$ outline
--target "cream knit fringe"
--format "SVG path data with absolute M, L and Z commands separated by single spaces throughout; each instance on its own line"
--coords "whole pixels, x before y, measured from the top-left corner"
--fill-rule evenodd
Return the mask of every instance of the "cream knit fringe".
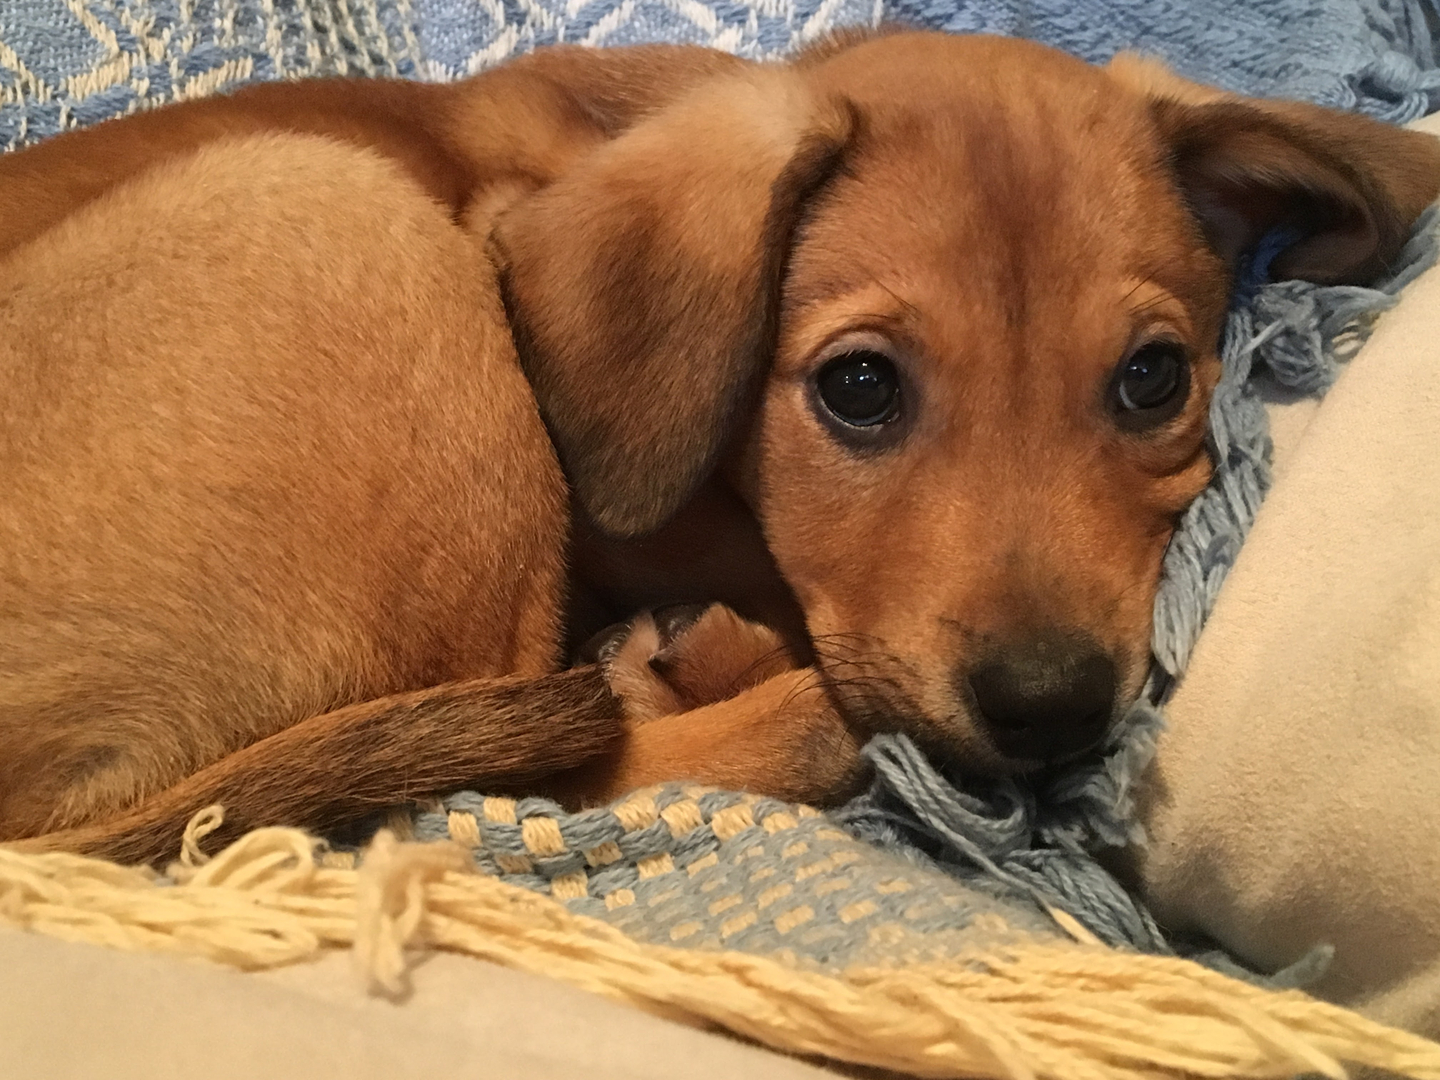
M 358 870 L 315 862 L 316 840 L 297 830 L 260 828 L 208 860 L 196 842 L 219 819 L 198 814 L 168 885 L 150 871 L 67 854 L 22 854 L 0 847 L 0 921 L 70 940 L 199 956 L 248 969 L 271 967 L 310 958 L 326 947 L 352 945 L 358 968 L 374 988 L 393 992 L 403 987 L 408 949 L 443 948 L 555 978 L 678 1020 L 714 1023 L 777 1049 L 927 1076 L 1068 1080 L 1126 1080 L 1182 1074 L 1200 1077 L 1278 1077 L 1310 1072 L 1343 1078 L 1342 1061 L 1385 1068 L 1423 1080 L 1440 1080 L 1440 1046 L 1294 992 L 1264 991 L 1181 960 L 1125 953 L 1081 945 L 1034 945 L 952 962 L 850 970 L 834 975 L 797 969 L 765 957 L 734 952 L 677 949 L 641 943 L 596 920 L 576 915 L 550 898 L 475 873 L 469 853 L 456 843 L 403 844 L 386 831 L 377 836 Z

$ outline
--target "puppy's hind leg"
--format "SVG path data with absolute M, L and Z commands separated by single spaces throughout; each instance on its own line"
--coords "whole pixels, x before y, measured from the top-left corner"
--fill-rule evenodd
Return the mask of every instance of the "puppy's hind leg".
M 644 612 L 631 621 L 610 628 L 593 638 L 581 651 L 581 659 L 601 662 L 612 690 L 623 700 L 626 719 L 642 722 L 723 701 L 798 666 L 779 634 L 765 625 L 742 618 L 724 604 L 682 604 Z
M 519 363 L 484 251 L 394 163 L 365 150 L 311 137 L 274 135 L 220 140 L 116 187 L 0 262 L 0 780 L 0 839 L 77 827 L 114 816 L 278 730 L 351 705 L 463 680 L 545 675 L 558 667 L 567 511 L 564 478 Z
M 571 805 L 602 803 L 649 784 L 686 780 L 801 802 L 831 804 L 858 790 L 867 770 L 859 751 L 867 734 L 852 727 L 836 708 L 816 669 L 798 666 L 776 633 L 715 603 L 698 614 L 667 609 L 643 614 L 599 643 L 600 662 L 611 690 L 624 702 L 624 737 L 608 752 L 576 770 L 546 782 L 545 791 Z

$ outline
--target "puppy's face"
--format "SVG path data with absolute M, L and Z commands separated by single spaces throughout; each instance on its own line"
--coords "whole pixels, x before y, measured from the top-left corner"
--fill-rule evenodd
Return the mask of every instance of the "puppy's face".
M 501 221 L 495 239 L 519 352 L 579 500 L 602 529 L 635 537 L 660 526 L 717 467 L 750 503 L 782 573 L 802 603 L 824 675 L 851 720 L 901 728 L 981 769 L 1024 768 L 1083 752 L 1136 694 L 1144 677 L 1161 557 L 1179 515 L 1209 479 L 1204 421 L 1219 371 L 1215 351 L 1235 265 L 1277 226 L 1300 238 L 1274 261 L 1275 275 L 1325 282 L 1370 280 L 1382 271 L 1440 185 L 1440 156 L 1434 139 L 1301 104 L 1249 102 L 1181 83 L 1153 64 L 1124 60 L 1103 71 L 1031 43 L 992 37 L 898 34 L 823 46 L 787 67 L 764 65 L 713 82 L 652 114 Z
M 1219 366 L 1214 353 L 1229 278 L 1165 169 L 1165 154 L 1140 104 L 1100 71 L 1052 53 L 1020 79 L 989 68 L 870 64 L 826 74 L 846 86 L 865 120 L 841 171 L 812 205 L 795 241 L 783 295 L 779 348 L 769 376 L 745 482 L 776 559 L 805 609 L 821 666 L 856 719 L 905 717 L 910 730 L 978 765 L 1015 766 L 1075 753 L 1097 740 L 1144 678 L 1160 559 L 1177 517 L 1209 479 L 1204 420 Z

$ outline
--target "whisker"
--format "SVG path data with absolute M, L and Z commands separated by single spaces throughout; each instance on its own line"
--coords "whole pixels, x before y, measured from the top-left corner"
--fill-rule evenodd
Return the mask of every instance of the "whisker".
M 905 300 L 892 289 L 877 278 L 871 278 L 872 282 L 883 290 L 893 298 L 900 307 L 904 309 L 907 314 L 913 318 L 919 316 L 919 309 L 913 304 Z
M 790 652 L 784 645 L 776 647 L 757 657 L 736 675 L 729 688 L 732 695 L 739 692 L 741 687 L 746 686 L 748 678 L 758 669 L 780 658 L 790 656 Z
M 1132 315 L 1141 315 L 1152 309 L 1165 303 L 1170 297 L 1162 294 L 1132 309 Z
M 852 734 L 909 727 L 922 720 L 923 714 L 904 688 L 904 683 L 916 681 L 914 668 L 889 651 L 880 637 L 860 632 L 843 632 L 816 636 L 812 641 L 816 662 L 816 671 L 827 691 L 836 702 Z
M 822 691 L 826 690 L 826 682 L 823 674 L 817 668 L 811 667 L 808 671 L 807 677 L 791 689 L 780 702 L 776 709 L 777 719 L 789 707 L 791 703 L 803 693 L 818 690 Z
M 1138 281 L 1121 299 L 1122 305 L 1126 302 L 1137 292 L 1146 285 L 1153 283 L 1153 278 L 1148 276 Z

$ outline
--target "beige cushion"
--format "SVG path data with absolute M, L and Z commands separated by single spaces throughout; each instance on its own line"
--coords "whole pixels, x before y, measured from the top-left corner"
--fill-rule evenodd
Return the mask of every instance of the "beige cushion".
M 245 974 L 202 961 L 121 952 L 0 929 L 0 1074 L 7 1080 L 150 1080 L 183 1076 L 222 1080 L 408 1080 L 482 1076 L 492 1080 L 678 1080 L 738 1076 L 767 1080 L 834 1080 L 833 1073 L 727 1038 L 669 1022 L 555 982 L 459 956 L 432 955 L 414 971 L 414 994 L 399 1002 L 365 994 L 344 953 L 274 972 Z
M 1284 408 L 1276 420 L 1278 479 L 1225 587 L 1170 710 L 1146 817 L 1153 842 L 1142 869 L 1146 892 L 1157 913 L 1170 926 L 1204 930 L 1247 960 L 1267 968 L 1287 964 L 1321 941 L 1338 948 L 1334 966 L 1314 991 L 1366 1009 L 1380 1018 L 1440 1036 L 1440 641 L 1440 271 L 1431 270 L 1407 292 L 1318 409 L 1308 402 Z M 1418 124 L 1440 134 L 1440 116 Z

